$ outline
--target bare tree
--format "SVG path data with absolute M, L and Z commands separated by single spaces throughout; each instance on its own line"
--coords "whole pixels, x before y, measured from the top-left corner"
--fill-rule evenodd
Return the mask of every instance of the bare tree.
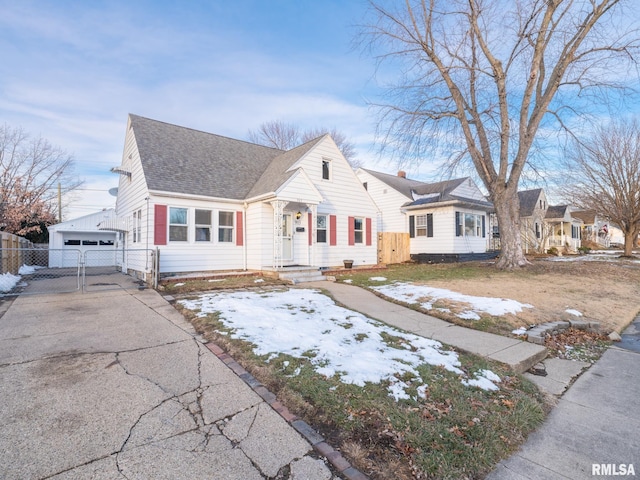
M 640 126 L 637 120 L 614 122 L 607 126 L 601 126 L 585 141 L 575 141 L 575 147 L 569 155 L 569 162 L 567 166 L 567 195 L 574 204 L 587 210 L 595 210 L 598 215 L 603 217 L 620 228 L 625 236 L 624 256 L 630 256 L 640 233 Z
M 73 181 L 69 176 L 73 166 L 73 158 L 63 150 L 53 146 L 44 138 L 31 138 L 20 128 L 13 128 L 5 124 L 0 127 L 0 230 L 20 235 L 26 235 L 33 232 L 40 232 L 43 225 L 49 225 L 55 222 L 57 210 L 57 187 L 60 182 L 62 192 L 67 192 L 79 186 L 79 182 Z
M 611 80 L 617 72 L 622 79 L 621 65 L 634 60 L 638 46 L 638 33 L 624 27 L 625 16 L 621 13 L 622 0 L 410 0 L 380 4 L 371 0 L 371 10 L 374 16 L 363 29 L 363 38 L 381 63 L 390 62 L 401 69 L 401 80 L 387 90 L 389 100 L 379 105 L 382 114 L 379 126 L 384 142 L 393 145 L 407 156 L 420 159 L 428 158 L 437 147 L 458 153 L 450 155 L 453 160 L 470 159 L 494 204 L 499 223 L 502 251 L 497 267 L 510 269 L 526 265 L 522 245 L 517 191 L 520 179 L 534 149 L 534 142 L 544 121 L 563 127 L 588 104 L 580 100 L 588 94 L 591 105 L 607 87 L 623 87 Z
M 332 138 L 345 158 L 354 169 L 360 165 L 356 158 L 356 153 L 354 145 L 348 141 L 346 135 L 336 129 L 313 128 L 302 131 L 298 126 L 278 120 L 274 120 L 261 124 L 257 131 L 249 131 L 248 138 L 251 142 L 284 150 L 289 150 L 297 146 L 317 138 L 328 133 Z

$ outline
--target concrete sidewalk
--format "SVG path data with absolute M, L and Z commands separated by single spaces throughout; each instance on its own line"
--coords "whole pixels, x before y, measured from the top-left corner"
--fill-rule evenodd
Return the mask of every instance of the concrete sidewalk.
M 348 308 L 407 331 L 448 344 L 462 350 L 506 364 L 516 372 L 523 373 L 546 357 L 546 349 L 542 346 L 502 336 L 461 327 L 397 304 L 389 302 L 362 288 L 338 282 L 325 281 L 305 283 L 304 287 L 323 289 L 329 292 L 334 299 Z
M 282 474 L 287 478 L 329 480 L 334 477 L 324 460 L 318 459 L 308 439 L 318 437 L 312 430 L 301 436 L 293 420 L 287 421 L 265 399 L 239 377 L 205 345 L 182 316 L 155 291 L 130 289 L 99 292 L 17 297 L 0 318 L 0 476 L 4 479 L 195 479 L 246 480 L 272 478 Z M 120 282 L 130 277 L 120 275 Z
M 622 465 L 627 473 L 633 465 L 634 475 L 622 475 L 626 478 L 640 478 L 640 353 L 611 346 L 596 364 L 580 376 L 559 401 L 541 428 L 531 435 L 518 453 L 500 463 L 486 480 L 531 480 L 572 479 L 576 480 L 606 478 L 622 474 Z

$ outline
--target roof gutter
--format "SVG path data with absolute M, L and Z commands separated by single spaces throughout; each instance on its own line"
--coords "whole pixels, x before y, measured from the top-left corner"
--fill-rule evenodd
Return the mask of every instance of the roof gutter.
M 410 211 L 441 207 L 450 206 L 455 206 L 457 205 L 467 207 L 474 208 L 482 210 L 489 212 L 496 210 L 492 205 L 483 204 L 471 202 L 467 202 L 460 200 L 449 200 L 449 201 L 429 203 L 426 203 L 418 205 L 410 205 L 401 207 L 401 211 Z

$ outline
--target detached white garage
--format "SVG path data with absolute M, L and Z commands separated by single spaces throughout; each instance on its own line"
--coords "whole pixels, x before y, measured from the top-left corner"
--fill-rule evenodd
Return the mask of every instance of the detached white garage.
M 106 209 L 99 212 L 57 224 L 48 227 L 49 235 L 49 268 L 77 267 L 80 256 L 85 256 L 85 252 L 96 252 L 86 255 L 88 266 L 107 266 L 114 265 L 118 238 L 117 232 L 98 230 L 99 223 L 115 218 L 115 209 Z

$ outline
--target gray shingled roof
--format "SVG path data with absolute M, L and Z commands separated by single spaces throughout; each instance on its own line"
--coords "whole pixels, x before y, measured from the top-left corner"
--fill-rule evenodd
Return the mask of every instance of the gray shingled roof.
M 130 118 L 148 187 L 152 190 L 234 199 L 245 199 L 268 169 L 275 157 L 286 156 L 284 151 L 157 121 L 131 114 Z M 288 160 L 290 166 L 295 161 Z M 276 174 L 269 176 L 275 178 Z
M 267 193 L 273 192 L 285 182 L 295 172 L 287 172 L 288 169 L 325 137 L 321 136 L 304 144 L 283 153 L 272 160 L 267 168 L 249 192 L 246 198 L 250 198 Z
M 396 190 L 410 199 L 412 198 L 412 190 L 419 186 L 424 185 L 424 182 L 407 179 L 406 178 L 366 169 L 361 169 L 365 171 Z
M 401 193 L 411 199 L 413 199 L 413 193 L 420 195 L 426 195 L 439 194 L 439 195 L 426 198 L 419 198 L 406 203 L 403 207 L 417 206 L 449 201 L 456 201 L 477 206 L 488 207 L 493 207 L 492 203 L 451 195 L 453 190 L 469 179 L 469 177 L 443 181 L 434 183 L 427 183 L 366 169 L 362 169 Z
M 520 217 L 529 217 L 533 215 L 537 203 L 542 191 L 541 187 L 537 189 L 522 191 L 518 192 L 519 201 L 520 205 Z
M 585 225 L 591 225 L 595 224 L 597 214 L 595 210 L 584 210 L 582 211 L 575 211 L 571 212 L 572 217 L 577 218 L 583 221 Z
M 560 205 L 558 206 L 549 206 L 549 207 L 546 213 L 545 218 L 550 219 L 563 219 L 567 213 L 568 205 Z

